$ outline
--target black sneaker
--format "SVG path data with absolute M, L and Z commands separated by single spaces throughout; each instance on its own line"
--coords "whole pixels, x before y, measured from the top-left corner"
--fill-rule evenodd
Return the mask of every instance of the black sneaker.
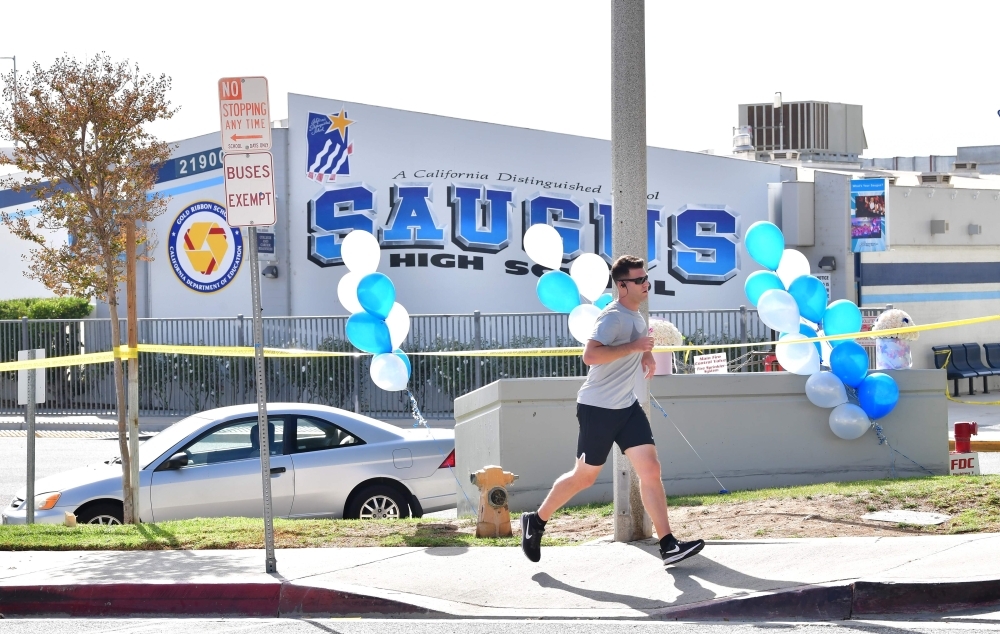
M 540 559 L 540 543 L 544 529 L 540 524 L 536 512 L 526 512 L 521 515 L 520 522 L 522 533 L 521 547 L 526 557 L 531 561 L 537 563 Z
M 703 540 L 697 540 L 686 542 L 675 541 L 668 547 L 660 546 L 660 552 L 664 565 L 674 564 L 699 553 L 705 545 Z

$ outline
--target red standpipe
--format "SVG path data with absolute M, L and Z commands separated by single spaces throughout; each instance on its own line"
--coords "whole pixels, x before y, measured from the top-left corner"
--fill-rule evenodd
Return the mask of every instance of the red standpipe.
M 978 435 L 978 426 L 976 422 L 956 422 L 954 431 L 955 437 L 955 453 L 971 453 L 971 444 L 970 439 L 972 435 Z

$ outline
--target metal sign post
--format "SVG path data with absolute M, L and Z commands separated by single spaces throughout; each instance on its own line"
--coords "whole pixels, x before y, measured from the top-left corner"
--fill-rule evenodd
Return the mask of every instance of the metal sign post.
M 266 573 L 277 573 L 274 545 L 269 436 L 263 348 L 263 332 L 257 236 L 257 225 L 273 225 L 276 221 L 272 158 L 269 152 L 271 141 L 267 81 L 264 77 L 223 78 L 219 82 L 220 108 L 227 218 L 229 226 L 249 227 L 248 238 L 251 282 L 257 403 L 265 536 Z
M 274 549 L 272 496 L 271 492 L 267 403 L 263 349 L 263 334 L 259 264 L 257 258 L 257 230 L 255 226 L 249 226 L 249 236 L 253 321 L 253 332 L 256 378 L 256 386 L 258 410 L 258 424 L 263 493 L 266 564 L 266 573 L 277 573 Z
M 35 424 L 35 404 L 44 402 L 45 385 L 44 376 L 44 370 L 23 370 L 18 372 L 18 403 L 25 405 L 27 461 L 25 507 L 27 524 L 34 524 L 35 498 L 35 465 L 36 461 Z M 22 361 L 45 357 L 44 350 L 29 349 L 28 318 L 22 317 L 22 349 L 18 353 L 18 360 Z

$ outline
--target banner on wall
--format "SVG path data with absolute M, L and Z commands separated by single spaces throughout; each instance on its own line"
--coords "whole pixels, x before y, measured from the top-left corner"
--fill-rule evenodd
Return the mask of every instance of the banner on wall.
M 869 252 L 886 251 L 888 247 L 888 179 L 861 179 L 851 181 L 850 203 L 852 252 Z
M 563 239 L 565 271 L 580 254 L 595 253 L 611 263 L 614 226 L 610 187 L 610 144 L 605 141 L 290 94 L 287 165 L 292 256 L 291 298 L 294 312 L 308 315 L 342 311 L 335 294 L 317 293 L 315 289 L 335 289 L 345 270 L 340 250 L 343 239 L 354 229 L 373 233 L 383 250 L 379 270 L 390 275 L 410 312 L 527 312 L 544 310 L 533 289 L 545 269 L 526 257 L 521 239 L 528 227 L 542 222 L 553 226 Z M 746 267 L 740 257 L 742 233 L 753 221 L 767 219 L 766 184 L 777 168 L 771 165 L 650 147 L 646 219 L 647 249 L 635 255 L 646 258 L 651 281 L 650 308 L 737 308 L 743 301 L 743 280 L 755 267 Z

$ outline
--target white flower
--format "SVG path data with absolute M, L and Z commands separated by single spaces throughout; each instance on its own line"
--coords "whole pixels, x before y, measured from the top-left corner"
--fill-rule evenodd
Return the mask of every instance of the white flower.
M 650 319 L 649 324 L 649 333 L 654 339 L 655 346 L 678 346 L 683 344 L 684 337 L 674 324 L 668 321 L 656 319 Z
M 891 329 L 915 326 L 913 319 L 904 311 L 897 309 L 891 309 L 881 313 L 872 327 L 872 332 Z M 917 332 L 886 335 L 882 338 L 897 338 L 902 340 L 911 341 L 917 340 L 919 336 Z M 874 337 L 879 337 L 873 334 Z

